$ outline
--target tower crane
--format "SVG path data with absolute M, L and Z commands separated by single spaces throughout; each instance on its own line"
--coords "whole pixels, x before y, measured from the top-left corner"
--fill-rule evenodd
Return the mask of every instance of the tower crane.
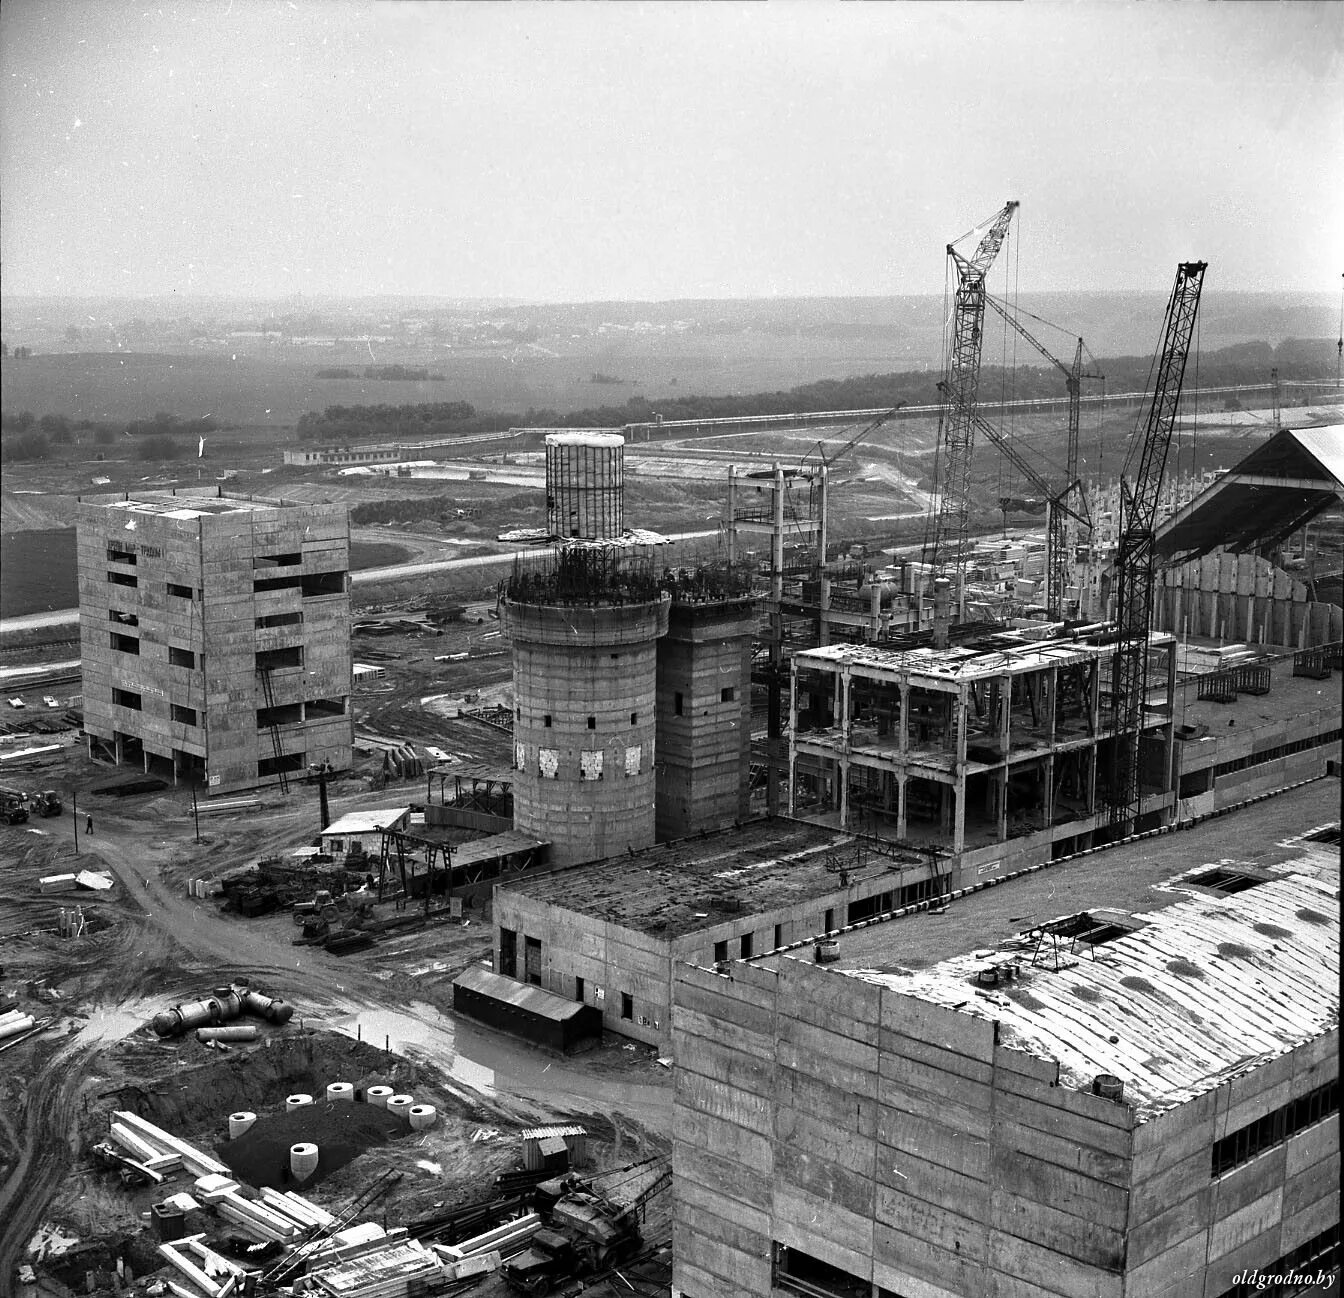
M 1138 456 L 1138 466 L 1132 484 L 1122 478 L 1119 548 L 1115 562 L 1117 636 L 1112 674 L 1111 707 L 1113 730 L 1113 758 L 1107 797 L 1109 826 L 1121 836 L 1131 832 L 1141 808 L 1141 738 L 1146 708 L 1148 645 L 1153 599 L 1154 567 L 1154 537 L 1158 504 L 1207 262 L 1180 262 L 1167 309 L 1154 386 L 1140 442 L 1131 442 L 1128 463 Z
M 1105 376 L 1097 370 L 1083 371 L 1084 342 L 1078 337 L 1072 366 L 1066 366 L 1026 329 L 1008 308 L 986 293 L 986 302 L 1012 327 L 1064 376 L 1068 398 L 1068 431 L 1066 469 L 1066 484 L 1062 490 L 1047 491 L 1047 604 L 1052 618 L 1062 618 L 1064 610 L 1064 593 L 1069 571 L 1066 514 L 1079 519 L 1079 514 L 1063 508 L 1066 498 L 1074 489 L 1078 480 L 1080 413 L 1082 380 L 1102 380 Z M 1083 525 L 1090 531 L 1090 519 L 1083 518 Z
M 944 577 L 950 567 L 954 572 L 958 603 L 963 595 L 965 561 L 964 550 L 969 518 L 969 469 L 973 446 L 986 297 L 985 282 L 988 271 L 1000 251 L 1018 203 L 1010 200 L 991 220 L 973 255 L 968 259 L 949 243 L 946 252 L 956 269 L 957 281 L 953 318 L 953 337 L 943 387 L 947 403 L 940 433 L 940 468 L 939 499 L 929 558 L 935 573 Z

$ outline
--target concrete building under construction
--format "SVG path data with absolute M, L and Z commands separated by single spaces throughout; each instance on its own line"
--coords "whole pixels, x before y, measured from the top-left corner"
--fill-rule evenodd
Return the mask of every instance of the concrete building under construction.
M 786 1292 L 816 1298 L 977 1298 L 989 1294 L 1077 1298 L 1218 1298 L 1261 1291 L 1257 1278 L 1337 1274 L 1339 1237 L 1338 965 L 1338 823 L 1306 831 L 1283 864 L 1198 866 L 1177 877 L 1136 850 L 1127 868 L 1090 883 L 1086 861 L 1050 868 L 1014 885 L 1011 920 L 996 889 L 961 898 L 952 918 L 916 913 L 842 932 L 824 962 L 811 942 L 727 965 L 674 969 L 672 1052 L 675 1059 L 673 1292 L 685 1298 L 765 1298 Z M 1059 916 L 1057 888 L 1089 895 L 1088 910 Z M 1271 1292 L 1306 1292 L 1288 1281 Z
M 547 529 L 528 539 L 554 542 L 557 553 L 549 563 L 520 566 L 505 585 L 504 619 L 514 653 L 514 813 L 516 829 L 549 842 L 551 863 L 566 866 L 650 847 L 655 841 L 732 824 L 744 818 L 750 754 L 750 659 L 753 605 L 748 580 L 724 562 L 670 570 L 657 560 L 663 538 L 625 525 L 622 436 L 602 431 L 579 430 L 546 436 Z
M 286 781 L 312 764 L 327 763 L 337 771 L 350 765 L 352 740 L 348 512 L 343 505 L 300 505 L 213 490 L 207 493 L 182 490 L 83 499 L 78 506 L 78 560 L 84 727 L 91 754 L 171 779 L 199 783 L 212 795 Z

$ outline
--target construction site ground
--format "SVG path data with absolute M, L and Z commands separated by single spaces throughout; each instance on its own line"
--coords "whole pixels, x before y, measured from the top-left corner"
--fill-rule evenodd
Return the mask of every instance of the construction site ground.
M 318 829 L 317 789 L 300 783 L 286 795 L 272 791 L 244 815 L 201 815 L 198 845 L 189 790 L 80 800 L 79 814 L 2 827 L 5 868 L 0 920 L 3 989 L 17 994 L 12 1006 L 47 1022 L 46 1030 L 0 1052 L 0 1275 L 11 1276 L 36 1232 L 76 1241 L 71 1261 L 43 1265 L 40 1293 L 72 1293 L 126 1235 L 141 1228 L 149 1191 L 129 1195 L 90 1162 L 89 1148 L 106 1134 L 111 1110 L 128 1107 L 207 1149 L 225 1137 L 229 1112 L 275 1113 L 296 1090 L 323 1096 L 327 1082 L 386 1083 L 438 1107 L 441 1119 L 431 1131 L 372 1147 L 313 1189 L 316 1202 L 349 1201 L 387 1165 L 404 1176 L 378 1207 L 393 1222 L 487 1196 L 496 1173 L 520 1165 L 517 1131 L 542 1122 L 578 1121 L 590 1131 L 594 1169 L 620 1165 L 669 1150 L 671 1102 L 670 1073 L 646 1049 L 611 1041 L 588 1055 L 565 1058 L 454 1018 L 451 979 L 490 954 L 489 917 L 479 902 L 455 922 L 437 900 L 428 922 L 341 958 L 316 945 L 292 945 L 300 932 L 287 910 L 251 920 L 222 910 L 222 898 L 188 896 L 189 880 L 219 878 L 261 857 L 309 841 Z M 295 1019 L 281 1030 L 263 1025 L 261 1043 L 211 1049 L 194 1038 L 159 1040 L 146 1025 L 157 1011 L 240 978 L 296 1007 Z M 424 800 L 423 781 L 369 791 L 366 778 L 332 782 L 332 813 Z M 39 878 L 82 869 L 110 871 L 116 885 L 108 891 L 42 894 Z M 87 917 L 84 936 L 65 940 L 57 934 L 58 911 L 77 904 Z M 66 756 L 67 775 L 90 783 L 109 771 L 75 756 Z M 647 1239 L 667 1234 L 662 1208 L 654 1204 Z M 464 722 L 463 735 L 493 737 L 490 728 Z

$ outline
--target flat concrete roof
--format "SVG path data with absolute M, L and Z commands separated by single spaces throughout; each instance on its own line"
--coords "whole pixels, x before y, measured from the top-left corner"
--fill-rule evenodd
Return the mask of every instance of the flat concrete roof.
M 1257 659 L 1252 665 L 1267 666 L 1271 672 L 1271 690 L 1266 696 L 1241 693 L 1231 704 L 1198 699 L 1198 678 L 1194 675 L 1178 678 L 1174 703 L 1174 720 L 1176 725 L 1206 726 L 1209 739 L 1234 739 L 1238 729 L 1245 730 L 1298 716 L 1304 713 L 1332 707 L 1339 708 L 1341 704 L 1339 678 L 1322 680 L 1293 676 L 1293 652 L 1288 649 L 1274 649 L 1264 646 L 1249 646 L 1257 651 L 1282 655 L 1274 658 Z M 1186 643 L 1213 646 L 1217 642 L 1191 637 Z M 1198 746 L 1200 739 L 1177 741 L 1184 746 Z
M 829 855 L 854 838 L 822 827 L 774 817 L 694 839 L 683 840 L 610 860 L 529 878 L 501 889 L 652 935 L 673 938 L 838 891 L 838 875 L 826 869 Z
M 175 495 L 167 493 L 139 493 L 127 499 L 102 501 L 96 500 L 88 503 L 103 504 L 106 508 L 183 519 L 230 513 L 242 513 L 276 509 L 280 507 L 276 501 L 263 501 L 234 497 Z
M 999 1023 L 1003 1044 L 1060 1061 L 1063 1082 L 1084 1087 L 1100 1072 L 1115 1075 L 1125 1083 L 1125 1096 L 1145 1119 L 1210 1089 L 1246 1067 L 1314 1038 L 1337 1024 L 1339 1000 L 1339 843 L 1288 840 L 1250 862 L 1225 859 L 1179 869 L 1192 859 L 1176 834 L 1065 862 L 952 902 L 944 914 L 920 913 L 846 930 L 838 938 L 840 960 L 823 968 Z M 1217 869 L 1256 883 L 1230 893 L 1194 882 Z M 980 970 L 1003 963 L 1016 967 L 1016 976 L 990 988 L 977 982 Z M 1096 944 L 1073 935 L 1084 912 L 1103 928 Z M 809 948 L 753 960 L 770 968 L 783 958 L 813 960 Z M 1303 807 L 1320 805 L 1304 795 Z
M 322 837 L 360 833 L 381 832 L 405 817 L 409 817 L 412 808 L 408 805 L 403 807 L 351 812 L 344 815 L 321 831 Z

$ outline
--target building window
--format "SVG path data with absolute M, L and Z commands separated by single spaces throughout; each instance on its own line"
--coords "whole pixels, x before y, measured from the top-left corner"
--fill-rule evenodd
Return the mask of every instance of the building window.
M 254 578 L 254 593 L 260 593 L 277 590 L 292 589 L 301 589 L 303 577 L 297 575 L 272 578 Z
M 595 730 L 596 726 L 596 717 L 590 714 L 587 718 L 587 728 L 590 730 Z
M 828 933 L 834 930 L 835 926 L 835 913 L 833 909 L 826 909 L 824 917 L 824 931 Z
M 338 571 L 303 575 L 300 582 L 303 597 L 307 598 L 343 594 L 346 589 L 346 571 Z
M 132 588 L 138 588 L 138 578 L 134 575 L 108 571 L 107 574 L 107 581 L 111 584 L 115 584 L 123 587 Z
M 198 725 L 198 712 L 193 708 L 173 703 L 170 708 L 171 720 L 176 723 L 194 727 Z
M 188 586 L 171 582 L 166 583 L 166 591 L 169 596 L 179 598 L 188 599 L 192 599 L 193 593 L 192 588 Z
M 138 656 L 140 652 L 140 642 L 138 638 L 114 632 L 110 634 L 110 645 L 113 650 Z
M 138 558 L 134 552 L 120 549 L 109 544 L 106 551 L 107 561 L 131 566 L 135 566 Z
M 725 963 L 728 959 L 728 942 L 725 940 L 714 942 L 713 953 L 713 959 L 716 964 Z
M 255 618 L 255 629 L 262 629 L 275 628 L 294 625 L 301 625 L 303 621 L 303 613 L 295 611 L 265 615 Z
M 585 1000 L 585 980 L 581 977 L 575 976 L 575 999 L 582 1004 Z
M 593 751 L 581 751 L 580 756 L 580 778 L 586 781 L 603 779 L 603 750 L 595 750 Z
M 142 710 L 141 694 L 117 688 L 112 689 L 112 702 L 116 705 L 137 711 Z
M 776 1287 L 811 1298 L 865 1298 L 872 1291 L 869 1283 L 842 1269 L 776 1241 L 773 1250 L 774 1255 L 773 1282 Z
M 119 624 L 134 627 L 138 626 L 138 616 L 134 614 L 115 609 L 109 609 L 109 620 Z
M 720 693 L 721 702 L 726 703 L 734 702 L 735 697 L 735 687 L 723 687 Z
M 306 768 L 306 753 L 294 753 L 259 760 L 257 764 L 257 773 L 259 777 L 263 777 L 302 770 Z
M 258 651 L 255 656 L 255 669 L 262 672 L 276 669 L 302 667 L 304 663 L 304 646 L 290 646 L 270 650 Z
M 524 969 L 525 981 L 531 985 L 541 985 L 542 944 L 540 939 L 524 936 Z
M 301 553 L 294 552 L 269 555 L 254 555 L 253 562 L 253 569 L 294 566 L 301 562 L 302 557 Z
M 1227 1135 L 1213 1145 L 1211 1174 L 1215 1178 L 1248 1161 L 1338 1112 L 1338 1083 L 1336 1079 L 1311 1091 L 1257 1120 Z
M 169 646 L 168 659 L 170 665 L 192 668 L 196 668 L 196 654 L 192 651 L 174 646 Z
M 501 927 L 499 931 L 499 974 L 516 978 L 517 968 L 517 931 Z
M 256 722 L 258 731 L 275 726 L 300 723 L 303 719 L 303 704 L 294 703 L 263 708 L 256 711 Z
M 343 697 L 310 700 L 306 704 L 306 715 L 307 719 L 331 716 L 345 716 L 347 707 L 347 700 Z
M 774 925 L 773 942 L 773 949 L 778 949 L 784 945 L 783 938 L 783 926 L 779 924 Z
M 552 714 L 544 714 L 543 719 L 543 724 L 544 728 L 552 728 Z
M 633 1020 L 633 999 L 631 994 L 623 992 L 621 995 L 621 1018 L 624 1020 Z
M 747 933 L 740 936 L 740 957 L 743 959 L 750 959 L 753 953 L 753 933 Z
M 674 714 L 678 716 L 683 715 L 683 694 L 680 692 L 674 692 Z
M 632 727 L 638 724 L 638 712 L 630 712 L 630 724 Z

